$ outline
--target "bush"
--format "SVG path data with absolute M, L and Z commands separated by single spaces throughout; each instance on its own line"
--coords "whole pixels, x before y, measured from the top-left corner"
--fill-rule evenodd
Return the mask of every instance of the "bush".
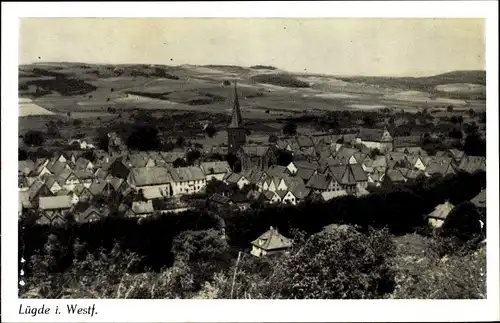
M 158 131 L 155 127 L 151 126 L 137 126 L 129 136 L 127 140 L 127 146 L 132 149 L 135 149 L 143 151 L 153 150 L 157 150 L 159 146 L 159 140 L 157 136 Z
M 291 75 L 283 74 L 262 74 L 260 75 L 256 75 L 251 77 L 252 80 L 261 83 L 266 83 L 279 86 L 286 87 L 299 88 L 303 88 L 310 87 L 310 84 L 302 81 Z
M 382 298 L 386 294 L 392 292 L 395 286 L 395 273 L 391 267 L 390 259 L 394 256 L 394 241 L 387 231 L 372 231 L 366 236 L 353 230 L 334 230 L 313 235 L 303 246 L 298 247 L 280 261 L 270 278 L 270 284 L 271 298 L 328 299 L 355 299 Z
M 74 119 L 73 124 L 75 126 L 80 126 L 83 122 L 79 119 Z
M 211 138 L 214 137 L 217 132 L 217 130 L 213 124 L 209 124 L 205 129 L 205 133 L 206 131 L 207 136 Z
M 297 125 L 294 123 L 288 122 L 290 123 L 285 124 L 285 126 L 283 128 L 283 134 L 288 135 L 295 135 L 297 132 Z
M 45 139 L 45 137 L 43 133 L 42 132 L 33 130 L 34 131 L 30 131 L 26 132 L 23 138 L 23 142 L 27 145 L 32 146 L 40 146 L 44 143 Z

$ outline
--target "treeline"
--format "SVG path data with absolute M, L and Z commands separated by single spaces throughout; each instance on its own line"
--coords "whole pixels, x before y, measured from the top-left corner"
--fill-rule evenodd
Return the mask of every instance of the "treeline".
M 141 255 L 142 260 L 139 267 L 142 272 L 147 268 L 158 270 L 165 266 L 170 267 L 174 260 L 171 250 L 174 238 L 182 232 L 190 230 L 206 230 L 212 228 L 222 229 L 222 225 L 219 218 L 205 212 L 186 211 L 181 214 L 172 216 L 156 215 L 144 219 L 117 217 L 109 217 L 97 222 L 83 224 L 69 223 L 65 226 L 59 227 L 31 224 L 27 221 L 19 220 L 19 256 L 29 260 L 32 256 L 41 256 L 47 252 L 44 248 L 49 238 L 55 237 L 61 251 L 56 263 L 50 268 L 50 272 L 64 272 L 72 265 L 74 258 L 74 246 L 77 241 L 81 243 L 80 252 L 94 254 L 98 254 L 102 249 L 109 253 L 117 242 L 121 249 Z M 32 268 L 28 266 L 24 269 L 29 274 Z
M 380 191 L 361 198 L 349 196 L 332 199 L 328 202 L 322 202 L 312 199 L 296 206 L 266 206 L 255 204 L 246 211 L 235 211 L 227 208 L 215 214 L 208 211 L 189 211 L 175 215 L 157 215 L 138 221 L 132 218 L 111 217 L 99 222 L 84 224 L 71 223 L 62 228 L 34 225 L 24 221 L 19 222 L 19 255 L 27 258 L 42 253 L 48 236 L 54 234 L 65 252 L 53 269 L 56 273 L 65 270 L 72 264 L 72 247 L 77 239 L 86 245 L 85 250 L 93 254 L 101 248 L 109 250 L 117 241 L 124 250 L 130 250 L 142 257 L 141 269 L 151 268 L 155 270 L 172 265 L 173 257 L 170 252 L 173 239 L 182 232 L 188 230 L 225 229 L 229 245 L 238 250 L 248 250 L 251 242 L 271 227 L 276 227 L 286 236 L 293 236 L 295 230 L 300 230 L 308 236 L 322 230 L 324 226 L 334 223 L 356 225 L 363 231 L 367 231 L 369 227 L 378 228 L 386 228 L 393 234 L 399 235 L 425 229 L 427 225 L 424 216 L 432 211 L 436 205 L 448 200 L 455 205 L 468 201 L 481 191 L 485 184 L 485 171 L 474 174 L 461 173 L 438 179 L 433 179 L 391 192 Z

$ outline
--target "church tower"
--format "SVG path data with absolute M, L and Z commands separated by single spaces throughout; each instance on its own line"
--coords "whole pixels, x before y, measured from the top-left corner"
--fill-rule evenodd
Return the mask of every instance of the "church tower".
M 236 82 L 234 84 L 234 96 L 233 109 L 230 123 L 227 128 L 229 153 L 236 153 L 242 145 L 243 146 L 246 142 L 246 130 L 243 125 L 242 119 L 238 97 Z

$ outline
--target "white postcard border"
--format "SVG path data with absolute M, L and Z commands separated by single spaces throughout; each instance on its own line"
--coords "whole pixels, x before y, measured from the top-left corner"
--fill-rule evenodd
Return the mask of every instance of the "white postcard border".
M 154 321 L 177 322 L 237 322 L 360 321 L 483 321 L 499 319 L 499 274 L 498 163 L 498 3 L 494 1 L 416 1 L 412 2 L 287 2 L 159 3 L 2 3 L 2 63 L 1 166 L 2 202 L 1 206 L 2 222 L 2 320 L 10 322 L 149 322 Z M 17 192 L 14 188 L 17 181 L 17 120 L 18 29 L 18 17 L 93 17 L 97 16 L 108 17 L 440 17 L 460 17 L 487 18 L 487 127 L 487 157 L 488 188 L 487 195 L 488 213 L 487 300 L 468 300 L 446 301 L 412 300 L 328 301 L 324 300 L 272 301 L 228 300 L 18 300 L 17 295 L 18 274 L 17 251 L 18 242 L 17 221 Z M 20 303 L 33 306 L 64 307 L 68 304 L 95 305 L 98 314 L 91 318 L 65 315 L 35 316 L 20 316 L 18 312 Z

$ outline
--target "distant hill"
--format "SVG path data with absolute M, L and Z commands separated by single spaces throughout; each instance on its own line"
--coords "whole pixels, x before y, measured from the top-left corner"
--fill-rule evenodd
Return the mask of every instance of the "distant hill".
M 427 92 L 435 94 L 439 94 L 447 97 L 459 99 L 485 99 L 485 91 L 472 97 L 470 93 L 451 92 L 447 93 L 441 93 L 435 88 L 440 85 L 455 84 L 462 83 L 484 85 L 486 84 L 486 71 L 477 71 L 455 71 L 427 77 L 390 77 L 368 76 L 351 76 L 335 77 L 338 79 L 347 82 L 354 82 L 388 87 L 393 88 L 399 88 L 403 90 L 414 90 Z
M 274 85 L 283 87 L 298 88 L 306 88 L 311 87 L 309 83 L 302 81 L 298 79 L 292 75 L 286 74 L 260 74 L 251 77 L 252 80 L 256 82 Z

